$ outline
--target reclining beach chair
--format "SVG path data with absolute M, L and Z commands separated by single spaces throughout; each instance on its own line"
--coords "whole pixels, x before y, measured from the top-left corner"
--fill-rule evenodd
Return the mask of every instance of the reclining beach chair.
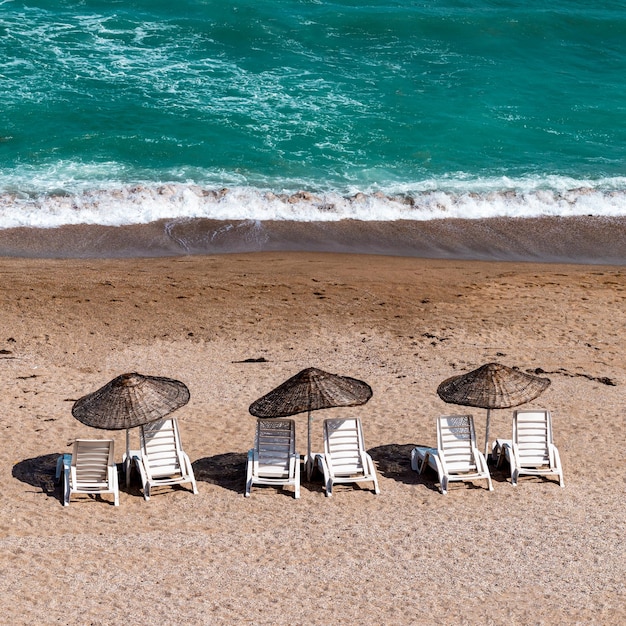
M 545 410 L 515 410 L 513 416 L 513 440 L 506 440 L 498 439 L 494 444 L 492 455 L 500 466 L 505 457 L 509 461 L 511 470 L 511 482 L 513 486 L 517 485 L 518 479 L 521 474 L 529 475 L 544 476 L 554 475 L 558 477 L 560 486 L 564 488 L 563 473 L 559 453 L 553 442 L 551 419 L 550 411 Z
M 63 473 L 63 506 L 69 506 L 71 494 L 104 494 L 109 493 L 114 495 L 114 505 L 119 506 L 119 492 L 117 468 L 114 459 L 114 440 L 91 440 L 79 439 L 74 442 L 72 454 L 65 454 L 60 456 L 57 461 L 56 473 L 57 481 Z
M 413 469 L 421 474 L 427 465 L 437 472 L 439 480 L 441 493 L 446 495 L 449 482 L 456 481 L 473 481 L 483 479 L 487 480 L 489 491 L 493 490 L 492 482 L 485 457 L 477 448 L 475 431 L 473 419 L 471 415 L 440 416 L 437 420 L 437 448 L 419 446 L 414 448 L 411 453 L 411 465 Z
M 245 497 L 249 497 L 252 485 L 294 486 L 294 498 L 300 498 L 300 457 L 296 451 L 295 430 L 295 421 L 290 419 L 258 419 L 257 423 L 254 447 L 248 451 Z
M 183 451 L 181 443 L 177 420 L 173 418 L 166 418 L 140 426 L 140 453 L 132 458 L 139 470 L 143 488 L 144 497 L 146 501 L 150 499 L 152 488 L 159 486 L 167 486 L 185 484 L 190 484 L 193 494 L 198 493 L 195 477 L 188 455 Z
M 348 419 L 326 419 L 323 424 L 324 440 L 324 454 L 316 454 L 316 463 L 323 473 L 326 495 L 328 497 L 332 496 L 333 485 L 340 483 L 349 483 L 372 482 L 375 495 L 380 493 L 375 466 L 371 457 L 365 450 L 363 433 L 360 419 L 356 418 Z

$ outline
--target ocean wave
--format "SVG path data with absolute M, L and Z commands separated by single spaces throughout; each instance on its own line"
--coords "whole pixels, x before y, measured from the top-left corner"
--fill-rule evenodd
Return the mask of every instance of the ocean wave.
M 526 218 L 548 216 L 570 217 L 583 216 L 613 217 L 626 216 L 626 179 L 609 179 L 593 182 L 557 178 L 513 181 L 464 181 L 459 179 L 446 181 L 428 181 L 410 186 L 404 185 L 385 190 L 354 190 L 346 194 L 329 191 L 318 193 L 310 190 L 276 191 L 245 186 L 209 187 L 186 183 L 132 185 L 81 191 L 73 193 L 60 191 L 39 194 L 9 191 L 0 194 L 0 229 L 17 227 L 50 228 L 79 224 L 113 226 L 151 223 L 160 220 L 195 219 L 318 222 L 335 222 L 343 220 L 374 221 L 412 220 L 419 221 L 453 218 L 466 219 L 483 219 L 497 217 Z

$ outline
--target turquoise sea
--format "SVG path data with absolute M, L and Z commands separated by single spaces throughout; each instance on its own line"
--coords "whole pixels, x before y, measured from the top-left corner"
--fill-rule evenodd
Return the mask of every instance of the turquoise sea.
M 180 224 L 194 222 L 196 247 L 179 242 L 181 252 L 210 251 L 218 233 L 241 232 L 250 249 L 263 248 L 265 223 L 297 224 L 299 236 L 322 223 L 351 224 L 354 232 L 370 223 L 418 225 L 432 220 L 463 220 L 591 217 L 621 221 L 626 215 L 626 1 L 450 0 L 177 0 L 0 0 L 0 229 L 55 229 L 86 224 L 98 227 L 153 225 L 169 239 Z M 137 253 L 145 252 L 147 230 L 138 238 Z

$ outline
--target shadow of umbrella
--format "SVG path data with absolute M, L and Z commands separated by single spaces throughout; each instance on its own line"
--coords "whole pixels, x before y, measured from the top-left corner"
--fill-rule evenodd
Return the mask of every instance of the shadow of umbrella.
M 415 444 L 387 444 L 369 449 L 368 452 L 372 458 L 376 463 L 378 473 L 387 478 L 390 478 L 400 482 L 412 484 L 416 482 L 415 478 L 416 474 L 412 471 L 410 461 L 411 450 L 415 447 Z
M 376 463 L 378 472 L 386 478 L 390 478 L 399 482 L 412 485 L 421 484 L 433 491 L 439 491 L 434 482 L 412 470 L 410 461 L 411 451 L 417 444 L 387 444 L 373 448 L 368 451 L 372 458 Z
M 243 453 L 234 453 L 232 452 L 198 459 L 192 463 L 194 474 L 197 480 L 217 485 L 221 487 L 235 492 L 242 495 L 245 491 L 245 485 L 247 454 Z
M 12 475 L 16 479 L 39 489 L 47 496 L 57 498 L 60 493 L 59 483 L 56 479 L 56 466 L 60 453 L 52 453 L 24 460 L 17 463 L 13 466 Z

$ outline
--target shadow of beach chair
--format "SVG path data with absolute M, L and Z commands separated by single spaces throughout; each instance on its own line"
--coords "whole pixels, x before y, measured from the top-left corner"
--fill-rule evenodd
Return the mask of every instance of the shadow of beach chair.
M 71 494 L 113 494 L 115 507 L 119 505 L 119 491 L 117 467 L 114 461 L 114 440 L 93 440 L 79 439 L 74 442 L 72 453 L 59 456 L 57 461 L 56 472 L 57 481 L 63 475 L 63 506 L 69 506 Z
M 250 449 L 248 453 L 246 475 L 245 497 L 249 497 L 253 485 L 267 485 L 278 487 L 292 485 L 294 489 L 294 498 L 300 498 L 300 458 L 296 450 L 295 421 L 290 419 L 258 419 L 256 429 L 254 448 Z
M 176 418 L 166 418 L 146 424 L 140 427 L 140 444 L 141 450 L 132 457 L 139 471 L 145 500 L 150 500 L 153 487 L 190 484 L 193 493 L 197 495 L 198 491 L 192 465 L 188 456 L 182 449 L 180 435 Z
M 497 439 L 493 447 L 492 456 L 496 461 L 497 466 L 501 465 L 505 458 L 509 463 L 511 470 L 511 484 L 516 487 L 520 475 L 549 476 L 557 476 L 561 487 L 564 487 L 563 472 L 559 452 L 553 442 L 551 414 L 548 410 L 515 410 L 513 416 L 513 431 L 512 440 Z
M 493 490 L 492 482 L 485 457 L 477 448 L 475 431 L 473 419 L 471 415 L 440 416 L 437 420 L 437 448 L 418 446 L 411 451 L 411 465 L 413 469 L 421 474 L 427 465 L 437 472 L 442 495 L 448 492 L 448 483 L 455 481 L 464 481 L 487 480 L 489 492 Z
M 356 418 L 348 419 L 326 419 L 323 424 L 324 454 L 317 454 L 314 461 L 323 473 L 326 496 L 331 497 L 334 484 L 342 484 L 368 482 L 372 482 L 375 495 L 380 493 L 376 471 L 372 458 L 365 450 L 363 433 L 360 419 Z

